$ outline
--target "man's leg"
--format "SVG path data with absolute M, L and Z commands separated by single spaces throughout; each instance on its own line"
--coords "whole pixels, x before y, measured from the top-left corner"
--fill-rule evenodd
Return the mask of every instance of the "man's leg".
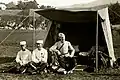
M 65 69 L 66 68 L 66 64 L 65 59 L 64 57 L 59 57 L 59 59 L 58 59 L 60 67 L 61 67 Z
M 58 58 L 57 53 L 53 52 L 50 53 L 52 53 L 51 58 L 51 62 L 50 66 L 54 65 L 58 65 Z
M 28 73 L 32 74 L 36 74 L 37 72 L 37 68 L 39 63 L 31 62 L 29 63 L 29 67 L 27 71 L 28 71 Z
M 65 57 L 64 60 L 64 64 L 65 68 L 63 68 L 67 71 L 68 71 L 72 70 L 76 65 L 76 61 L 75 58 L 67 57 Z
M 14 73 L 24 73 L 25 72 L 27 67 L 26 66 L 26 65 L 21 66 L 20 64 L 15 62 L 14 65 L 16 66 L 11 67 L 9 70 L 9 72 Z
M 69 56 L 68 60 L 69 64 L 68 69 L 68 71 L 73 70 L 77 64 L 76 59 L 74 58 L 70 58 Z
M 33 70 L 37 70 L 37 66 L 39 63 L 32 62 L 31 61 L 30 66 Z
M 20 67 L 20 71 L 22 74 L 26 72 L 30 72 L 28 70 L 29 67 L 30 69 L 30 63 L 28 63 Z
M 41 63 L 39 66 L 38 70 L 41 71 L 43 71 L 46 67 L 47 69 L 47 63 Z
M 48 51 L 48 65 L 51 65 L 53 62 L 53 54 L 52 56 L 53 52 L 52 51 Z
M 19 72 L 20 66 L 20 64 L 15 62 L 13 62 L 12 66 L 11 66 L 1 72 L 8 73 L 21 73 Z

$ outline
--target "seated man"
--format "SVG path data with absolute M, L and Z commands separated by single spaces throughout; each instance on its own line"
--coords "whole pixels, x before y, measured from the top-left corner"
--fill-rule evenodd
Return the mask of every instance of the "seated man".
M 31 62 L 31 52 L 27 49 L 26 48 L 26 41 L 21 41 L 20 43 L 21 49 L 17 54 L 16 61 L 18 64 L 16 66 L 17 70 L 21 72 L 22 73 L 26 72 L 27 69 L 29 65 L 29 62 Z
M 64 74 L 71 72 L 72 74 L 73 71 L 72 70 L 75 66 L 75 60 L 73 58 L 75 51 L 70 42 L 69 41 L 65 41 L 65 35 L 63 33 L 59 33 L 59 36 L 58 34 L 60 41 L 56 42 L 50 49 L 51 52 L 55 52 L 57 54 L 58 60 L 60 67 L 63 67 L 61 68 L 65 69 Z
M 37 47 L 34 51 L 33 49 L 32 60 L 31 66 L 33 67 L 35 73 L 38 72 L 40 72 L 44 70 L 47 66 L 47 61 L 48 55 L 47 50 L 43 48 L 43 40 L 38 40 L 36 43 Z

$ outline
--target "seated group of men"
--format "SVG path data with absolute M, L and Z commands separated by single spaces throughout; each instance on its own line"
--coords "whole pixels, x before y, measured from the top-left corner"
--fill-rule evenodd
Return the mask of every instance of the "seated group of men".
M 20 43 L 21 49 L 18 53 L 16 59 L 16 66 L 17 70 L 21 73 L 26 73 L 24 72 L 28 71 L 33 74 L 40 73 L 44 71 L 47 71 L 49 65 L 49 67 L 53 68 L 52 69 L 57 71 L 58 72 L 59 72 L 61 68 L 62 69 L 64 74 L 71 73 L 72 73 L 75 66 L 75 60 L 73 58 L 75 51 L 70 42 L 69 41 L 65 41 L 65 35 L 63 33 L 59 33 L 58 36 L 60 40 L 61 41 L 56 42 L 49 50 L 52 54 L 51 58 L 52 57 L 53 57 L 51 62 L 48 66 L 48 59 L 49 52 L 45 49 L 43 47 L 43 40 L 40 40 L 36 41 L 37 48 L 32 52 L 27 49 L 26 48 L 26 41 L 21 41 Z M 31 68 L 30 70 L 28 69 Z

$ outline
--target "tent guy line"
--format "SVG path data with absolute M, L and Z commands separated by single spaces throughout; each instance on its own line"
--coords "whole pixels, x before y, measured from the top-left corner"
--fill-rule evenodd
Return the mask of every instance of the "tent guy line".
M 13 32 L 17 29 L 13 29 L 4 39 L 0 42 L 0 46 L 12 33 L 15 33 Z M 28 15 L 27 17 L 22 20 L 18 26 L 19 26 L 30 16 Z

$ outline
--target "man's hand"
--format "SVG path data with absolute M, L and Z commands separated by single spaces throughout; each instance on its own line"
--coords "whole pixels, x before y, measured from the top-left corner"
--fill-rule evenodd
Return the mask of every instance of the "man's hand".
M 70 54 L 65 54 L 65 57 L 70 57 Z
M 42 59 L 40 63 L 45 63 Z
M 74 55 L 70 55 L 68 56 L 72 58 L 73 56 Z
M 59 50 L 56 49 L 54 50 L 57 54 L 58 53 L 59 56 L 61 54 Z
M 50 52 L 52 52 L 52 49 L 49 49 Z
M 63 56 L 65 55 L 60 55 L 61 58 L 65 57 Z
M 20 61 L 20 65 L 23 65 L 23 63 L 24 62 Z

